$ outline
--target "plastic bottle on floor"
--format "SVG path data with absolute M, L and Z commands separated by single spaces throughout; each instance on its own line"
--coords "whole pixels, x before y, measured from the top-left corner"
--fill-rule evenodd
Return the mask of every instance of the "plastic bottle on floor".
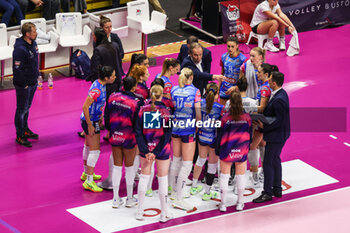
M 40 74 L 37 80 L 38 84 L 38 89 L 41 90 L 42 90 L 43 84 L 43 79 L 41 74 Z
M 50 89 L 53 88 L 53 77 L 51 73 L 49 73 L 48 80 L 48 86 Z

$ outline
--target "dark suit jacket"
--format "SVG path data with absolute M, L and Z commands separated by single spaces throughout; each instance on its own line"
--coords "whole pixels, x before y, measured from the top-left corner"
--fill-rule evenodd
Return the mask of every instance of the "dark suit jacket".
M 264 127 L 263 131 L 264 135 L 264 140 L 267 142 L 275 142 L 280 143 L 284 142 L 289 138 L 290 134 L 290 117 L 289 100 L 288 95 L 284 89 L 280 89 L 272 98 L 269 102 L 264 111 L 264 116 L 274 117 L 277 119 L 271 124 L 269 125 L 264 123 Z
M 211 70 L 211 66 L 212 58 L 211 51 L 206 48 L 203 48 L 203 54 L 202 61 L 203 65 L 205 68 L 205 70 L 208 70 L 209 74 Z M 187 57 L 188 57 L 189 53 L 189 48 L 188 50 L 187 44 L 183 44 L 180 49 L 180 54 L 179 52 L 177 60 L 182 64 L 183 60 Z
M 185 58 L 181 65 L 181 69 L 185 67 L 190 68 L 193 72 L 193 85 L 200 90 L 201 94 L 203 94 L 203 91 L 208 83 L 208 81 L 212 81 L 212 78 L 213 76 L 208 69 L 207 70 L 202 61 L 202 63 L 201 63 L 203 71 L 203 72 L 200 71 L 190 57 L 191 56 L 189 56 Z
M 98 46 L 94 49 L 93 54 L 91 58 L 91 70 L 90 79 L 93 83 L 98 77 L 99 73 L 99 66 L 110 66 L 114 68 L 116 72 L 116 79 L 114 83 L 106 86 L 108 94 L 107 95 L 113 92 L 114 91 L 119 90 L 123 73 L 122 68 L 121 69 L 122 65 L 120 62 L 121 58 L 120 59 L 120 54 L 118 50 L 118 47 L 115 42 L 112 42 L 111 45 L 114 49 L 114 51 L 111 50 L 110 47 L 107 47 L 102 44 Z M 113 90 L 109 91 L 109 87 L 112 87 L 113 85 Z

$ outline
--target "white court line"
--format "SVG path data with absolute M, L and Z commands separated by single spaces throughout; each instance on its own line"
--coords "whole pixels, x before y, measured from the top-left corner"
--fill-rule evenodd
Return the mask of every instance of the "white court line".
M 350 146 L 350 144 L 346 142 L 344 142 L 344 145 L 348 146 L 349 148 Z
M 339 139 L 337 137 L 333 135 L 329 135 L 330 137 L 334 139 Z
M 192 224 L 195 224 L 199 222 L 203 222 L 208 220 L 217 219 L 223 217 L 234 215 L 246 212 L 254 211 L 257 210 L 271 207 L 279 205 L 297 201 L 311 198 L 336 192 L 345 190 L 350 189 L 350 186 L 342 188 L 333 190 L 332 190 L 307 196 L 294 199 L 281 202 L 254 208 L 237 212 L 230 213 L 204 219 L 198 220 L 194 222 L 191 222 L 177 225 L 152 231 L 148 231 L 151 232 L 157 232 L 170 229 L 173 229 L 177 227 L 184 226 Z

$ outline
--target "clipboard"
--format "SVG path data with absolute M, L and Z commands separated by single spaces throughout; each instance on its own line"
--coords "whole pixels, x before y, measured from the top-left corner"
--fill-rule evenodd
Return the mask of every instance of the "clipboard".
M 260 120 L 262 123 L 267 124 L 271 124 L 277 119 L 274 117 L 268 117 L 262 114 L 250 114 L 252 121 L 256 121 Z

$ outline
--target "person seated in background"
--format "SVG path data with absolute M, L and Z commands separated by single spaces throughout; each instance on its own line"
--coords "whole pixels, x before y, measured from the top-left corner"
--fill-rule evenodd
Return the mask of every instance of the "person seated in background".
M 164 9 L 162 7 L 159 1 L 157 0 L 148 0 L 150 4 L 151 4 L 154 9 L 155 10 L 166 15 L 166 13 Z
M 74 0 L 74 11 L 76 12 L 87 13 L 87 7 L 86 0 Z M 63 12 L 70 12 L 70 0 L 60 0 L 61 4 L 61 9 L 62 7 Z
M 289 19 L 282 11 L 279 4 L 278 5 L 278 0 L 265 0 L 257 6 L 254 12 L 252 20 L 250 25 L 254 33 L 261 34 L 268 34 L 268 39 L 263 48 L 272 52 L 277 52 L 280 50 L 286 50 L 285 41 L 285 28 L 288 28 L 288 31 L 292 34 L 295 29 L 294 25 Z M 279 49 L 274 46 L 273 41 L 274 36 L 277 30 L 278 30 L 280 38 L 279 39 Z
M 177 59 L 180 63 L 181 65 L 185 58 L 189 56 L 189 49 L 191 44 L 195 42 L 198 43 L 198 38 L 195 36 L 189 36 L 186 42 L 186 44 L 183 44 L 180 49 Z M 211 65 L 212 59 L 211 51 L 206 48 L 203 48 L 203 56 L 202 61 L 206 71 L 207 69 L 210 74 L 211 69 Z
M 47 20 L 55 19 L 55 15 L 60 12 L 60 0 L 17 0 L 18 3 L 21 9 L 24 16 L 25 16 L 28 11 L 32 11 L 33 10 L 37 7 L 43 6 L 42 13 L 43 17 Z
M 190 68 L 193 72 L 193 85 L 200 90 L 201 95 L 203 95 L 204 90 L 208 83 L 210 81 L 219 80 L 217 81 L 221 82 L 225 76 L 221 75 L 210 74 L 210 70 L 204 64 L 202 59 L 203 55 L 203 48 L 200 44 L 195 42 L 196 43 L 192 43 L 189 49 L 189 56 L 184 59 L 181 65 L 181 70 L 185 67 Z
M 16 23 L 18 26 L 23 18 L 24 20 L 24 17 L 20 7 L 16 1 L 17 0 L 2 0 L 4 1 L 0 1 L 0 9 L 3 14 L 1 19 L 1 23 L 5 23 L 8 28 L 9 24 L 12 15 L 15 13 L 16 19 Z

